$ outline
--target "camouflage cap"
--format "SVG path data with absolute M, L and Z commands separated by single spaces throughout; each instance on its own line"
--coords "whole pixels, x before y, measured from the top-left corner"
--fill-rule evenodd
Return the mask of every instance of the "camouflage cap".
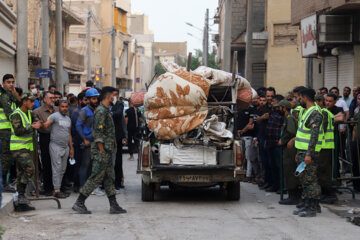
M 284 107 L 288 109 L 291 109 L 291 103 L 287 100 L 282 100 L 277 104 L 273 106 L 278 107 L 279 106 Z
M 36 98 L 32 92 L 28 91 L 24 92 L 21 96 L 21 100 L 27 99 L 32 100 L 34 100 L 32 101 L 36 100 Z
M 323 95 L 319 94 L 318 93 L 315 97 L 315 101 L 325 101 L 325 99 Z

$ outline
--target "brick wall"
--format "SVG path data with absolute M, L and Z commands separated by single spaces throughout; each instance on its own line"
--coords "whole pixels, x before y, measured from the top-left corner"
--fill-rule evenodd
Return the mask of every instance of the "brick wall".
M 240 34 L 246 31 L 247 21 L 247 0 L 232 0 L 232 28 L 231 35 L 233 41 L 239 34 Z M 258 32 L 263 31 L 264 27 L 265 7 L 265 0 L 252 0 L 254 1 L 253 6 L 254 13 L 253 20 L 254 28 L 254 32 Z
M 292 22 L 292 24 L 297 24 L 304 18 L 312 15 L 319 11 L 325 10 L 329 10 L 340 7 L 341 6 L 347 4 L 360 3 L 360 0 L 307 0 L 291 0 Z

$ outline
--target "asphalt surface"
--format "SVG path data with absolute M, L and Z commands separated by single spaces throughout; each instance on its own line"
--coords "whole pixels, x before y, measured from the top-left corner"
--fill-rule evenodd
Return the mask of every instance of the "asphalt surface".
M 54 201 L 37 201 L 32 204 L 38 209 L 32 212 L 24 213 L 14 213 L 0 218 L 0 224 L 6 226 L 5 239 L 162 239 L 259 239 L 263 240 L 286 239 L 360 239 L 360 228 L 347 222 L 344 218 L 336 215 L 323 206 L 323 212 L 315 218 L 301 218 L 292 215 L 293 206 L 278 206 L 279 195 L 273 194 L 267 194 L 263 191 L 259 191 L 257 186 L 249 183 L 241 183 L 241 200 L 237 202 L 229 202 L 225 200 L 225 194 L 215 188 L 205 189 L 172 191 L 168 189 L 164 189 L 156 196 L 156 202 L 147 203 L 141 202 L 141 176 L 136 174 L 136 161 L 127 161 L 128 155 L 124 155 L 125 187 L 117 197 L 120 205 L 128 210 L 128 214 L 120 215 L 109 215 L 109 202 L 105 196 L 91 196 L 86 202 L 87 207 L 92 211 L 93 215 L 80 215 L 73 212 L 71 208 L 78 194 L 73 194 L 65 200 L 61 200 L 62 209 L 58 210 Z

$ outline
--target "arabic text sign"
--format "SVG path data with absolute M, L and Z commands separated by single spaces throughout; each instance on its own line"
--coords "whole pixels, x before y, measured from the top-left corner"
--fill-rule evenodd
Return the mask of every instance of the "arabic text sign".
M 317 44 L 316 40 L 317 36 L 317 16 L 313 15 L 302 20 L 301 23 L 301 34 L 302 52 L 302 56 L 304 57 L 318 53 L 317 52 Z

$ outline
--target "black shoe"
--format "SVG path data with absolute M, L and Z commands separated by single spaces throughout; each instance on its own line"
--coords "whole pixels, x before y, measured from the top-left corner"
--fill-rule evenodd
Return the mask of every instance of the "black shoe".
M 53 196 L 59 199 L 63 199 L 69 197 L 69 195 L 63 192 L 58 191 L 54 191 Z
M 77 200 L 73 206 L 72 209 L 80 214 L 91 214 L 91 211 L 87 210 L 86 206 L 85 205 L 85 201 L 87 197 L 81 194 L 80 194 Z
M 263 184 L 260 188 L 259 186 L 260 190 L 263 190 L 271 186 L 269 183 L 267 183 Z
M 5 187 L 4 185 L 3 192 L 6 193 L 16 193 L 16 191 L 15 187 L 9 186 L 11 185 L 6 185 Z
M 305 205 L 305 200 L 303 199 L 299 200 L 301 201 L 296 205 L 296 209 L 297 207 L 299 209 L 304 207 Z
M 15 212 L 21 212 L 34 211 L 35 209 L 36 208 L 27 204 L 14 204 L 14 208 Z
M 127 213 L 127 211 L 119 206 L 116 200 L 116 199 L 115 195 L 109 197 L 110 209 L 110 214 L 122 214 Z
M 299 204 L 295 207 L 297 207 L 297 209 L 293 211 L 293 215 L 297 215 L 301 212 L 305 210 L 309 207 L 310 203 L 310 199 L 303 199 L 303 202 Z
M 264 191 L 269 192 L 277 192 L 278 190 L 279 189 L 273 186 L 268 188 Z
M 298 214 L 299 217 L 315 217 L 317 213 L 317 203 L 315 199 L 310 199 L 310 204 L 305 207 L 306 208 L 302 210 L 304 211 L 300 211 Z
M 292 190 L 287 191 L 289 192 L 289 197 L 286 199 L 280 200 L 279 203 L 281 205 L 295 205 L 299 204 L 299 203 L 301 199 L 299 199 L 296 193 L 296 191 Z

